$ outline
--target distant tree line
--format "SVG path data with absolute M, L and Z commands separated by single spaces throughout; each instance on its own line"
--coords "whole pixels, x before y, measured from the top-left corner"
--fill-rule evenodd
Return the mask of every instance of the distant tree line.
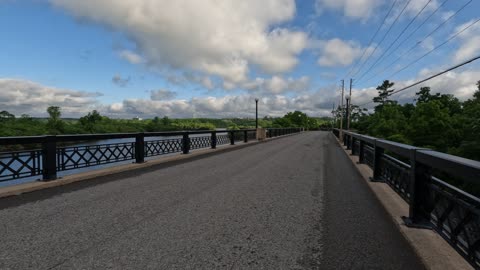
M 77 119 L 62 119 L 62 112 L 60 107 L 56 106 L 51 106 L 46 109 L 49 117 L 45 119 L 33 118 L 28 115 L 23 115 L 17 119 L 13 114 L 6 111 L 0 111 L 0 136 L 18 136 L 74 134 L 114 133 L 125 132 L 153 132 L 187 130 L 213 130 L 217 128 L 234 129 L 255 128 L 255 119 L 249 118 L 239 118 L 217 119 L 204 118 L 184 119 L 172 119 L 166 116 L 143 120 L 129 119 L 114 119 L 101 115 L 98 111 L 94 110 Z M 304 127 L 308 129 L 317 129 L 320 125 L 324 125 L 329 122 L 323 119 L 310 117 L 299 111 L 295 111 L 278 118 L 266 117 L 259 119 L 259 126 L 267 128 L 270 127 Z

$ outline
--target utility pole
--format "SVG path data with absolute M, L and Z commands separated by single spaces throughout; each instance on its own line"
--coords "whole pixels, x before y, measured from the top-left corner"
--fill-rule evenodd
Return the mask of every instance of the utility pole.
M 341 112 L 340 125 L 340 129 L 339 136 L 342 141 L 343 138 L 343 129 L 344 107 L 344 102 L 343 104 L 344 96 L 344 81 L 342 78 L 341 82 L 342 84 L 341 101 Z
M 332 116 L 333 120 L 332 124 L 332 128 L 335 128 L 336 122 L 335 106 L 335 103 L 333 103 L 332 106 Z
M 258 129 L 258 103 L 259 99 L 257 98 L 255 99 L 256 107 L 256 112 L 255 117 L 256 129 Z
M 350 130 L 351 117 L 350 116 L 351 112 L 350 108 L 347 108 L 347 130 Z M 349 105 L 347 103 L 347 107 L 348 106 L 352 106 L 353 102 L 352 104 L 352 86 L 353 80 L 354 79 L 350 78 L 350 87 L 349 91 L 350 103 Z

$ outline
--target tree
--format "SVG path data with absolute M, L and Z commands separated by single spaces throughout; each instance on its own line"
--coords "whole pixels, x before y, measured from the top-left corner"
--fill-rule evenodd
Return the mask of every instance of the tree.
M 377 103 L 381 103 L 375 107 L 375 109 L 380 108 L 387 104 L 397 103 L 395 101 L 389 100 L 389 95 L 395 90 L 390 88 L 394 86 L 394 83 L 389 81 L 390 80 L 385 80 L 384 82 L 375 89 L 377 89 L 379 94 L 378 96 L 373 98 L 373 102 Z
M 442 107 L 443 108 L 447 108 L 449 112 L 450 115 L 461 113 L 462 108 L 461 103 L 457 98 L 450 94 L 443 94 L 437 93 L 433 95 L 429 93 L 431 91 L 430 87 L 421 87 L 419 92 L 416 93 L 416 102 L 419 103 L 427 103 L 433 101 L 439 101 Z
M 84 129 L 91 133 L 94 133 L 96 130 L 96 125 L 103 119 L 99 112 L 95 110 L 92 110 L 94 111 L 88 113 L 87 115 L 80 118 L 79 121 L 81 125 L 82 125 Z
M 0 120 L 5 119 L 15 119 L 15 116 L 7 111 L 1 111 L 0 114 Z
M 408 129 L 408 136 L 415 146 L 427 147 L 446 152 L 448 148 L 455 140 L 455 131 L 452 126 L 452 120 L 449 114 L 448 109 L 442 106 L 441 102 L 437 100 L 426 102 L 417 104 L 417 105 L 410 119 L 410 125 Z
M 451 153 L 465 157 L 471 159 L 480 160 L 480 136 L 477 135 L 480 134 L 480 80 L 477 83 L 477 89 L 474 93 L 472 98 L 468 100 L 463 103 L 462 122 L 461 128 L 463 132 L 462 140 L 457 148 L 452 149 Z
M 164 116 L 162 119 L 162 123 L 164 126 L 168 126 L 171 125 L 171 120 L 167 117 L 169 116 Z
M 54 135 L 58 134 L 62 134 L 64 131 L 64 124 L 60 117 L 61 117 L 61 111 L 60 107 L 56 106 L 51 106 L 47 108 L 47 113 L 49 114 L 49 118 L 47 124 L 47 128 L 49 133 Z
M 381 109 L 376 111 L 370 118 L 367 122 L 368 126 L 368 133 L 373 136 L 380 137 L 404 143 L 408 143 L 408 139 L 405 137 L 404 132 L 408 124 L 407 120 L 402 112 L 402 107 L 397 104 L 384 104 Z

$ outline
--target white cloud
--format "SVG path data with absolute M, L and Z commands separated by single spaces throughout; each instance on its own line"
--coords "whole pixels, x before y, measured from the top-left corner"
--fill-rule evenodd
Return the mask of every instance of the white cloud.
M 60 106 L 64 116 L 77 116 L 85 113 L 89 111 L 94 107 L 99 105 L 96 98 L 102 94 L 50 87 L 26 80 L 16 79 L 0 78 L 0 107 L 4 110 L 8 111 L 16 115 L 27 114 L 34 116 L 46 115 L 46 109 L 50 106 Z
M 121 58 L 133 64 L 140 64 L 144 62 L 144 59 L 139 55 L 129 50 L 122 50 L 118 53 Z
M 165 89 L 161 89 L 157 90 L 154 90 L 150 91 L 150 94 L 151 100 L 166 100 L 173 99 L 177 94 L 176 92 Z
M 243 88 L 252 92 L 266 94 L 272 94 L 276 95 L 288 92 L 299 92 L 308 90 L 310 86 L 310 78 L 307 76 L 303 76 L 299 78 L 295 79 L 290 77 L 286 79 L 280 76 L 274 76 L 269 79 L 260 78 L 247 82 L 242 85 Z
M 122 32 L 133 41 L 147 64 L 163 68 L 167 67 L 175 69 L 196 71 L 209 75 L 219 76 L 230 84 L 246 82 L 251 65 L 259 66 L 266 73 L 280 73 L 292 70 L 298 62 L 298 54 L 306 47 L 307 35 L 303 32 L 278 27 L 278 25 L 293 19 L 296 9 L 294 0 L 246 0 L 242 1 L 232 0 L 217 1 L 213 0 L 195 1 L 174 1 L 126 0 L 122 1 L 108 0 L 86 0 L 80 1 L 50 0 L 54 6 L 65 9 L 77 17 L 92 21 Z M 124 57 L 134 61 L 141 59 L 127 53 Z
M 163 89 L 152 91 L 150 99 L 126 99 L 121 102 L 109 104 L 101 104 L 98 99 L 99 94 L 44 86 L 33 82 L 16 79 L 0 79 L 0 107 L 16 115 L 27 114 L 34 116 L 45 116 L 46 108 L 51 105 L 60 106 L 66 117 L 79 117 L 94 109 L 98 110 L 101 114 L 116 118 L 130 118 L 134 116 L 140 116 L 147 118 L 156 116 L 183 117 L 254 117 L 255 109 L 254 99 L 260 97 L 259 108 L 260 116 L 281 116 L 290 111 L 300 110 L 312 116 L 329 116 L 334 102 L 337 106 L 340 101 L 340 92 L 337 86 L 333 85 L 312 91 L 303 91 L 304 85 L 308 78 L 289 79 L 279 78 L 261 79 L 255 80 L 249 93 L 238 95 L 196 97 L 189 99 L 175 99 L 171 91 Z M 480 70 L 458 72 L 451 72 L 408 90 L 402 92 L 391 97 L 402 104 L 406 102 L 413 102 L 415 93 L 423 86 L 430 86 L 433 93 L 453 94 L 461 100 L 471 98 L 476 89 L 476 83 L 480 77 Z M 361 89 L 353 88 L 352 99 L 353 104 L 363 104 L 371 101 L 377 94 L 375 87 Z M 399 89 L 434 73 L 434 70 L 422 70 L 417 77 L 410 80 L 396 82 L 395 89 Z M 286 91 L 279 93 L 274 93 L 279 89 L 284 89 L 286 84 L 293 88 L 298 87 L 298 92 Z M 375 104 L 371 103 L 366 106 L 372 109 Z
M 385 2 L 381 0 L 315 0 L 315 9 L 318 14 L 320 14 L 326 10 L 330 10 L 342 12 L 344 16 L 352 19 L 365 20 L 376 14 L 377 8 L 381 6 Z
M 438 1 L 436 0 L 431 1 L 429 0 L 411 0 L 405 10 L 405 14 L 409 15 L 413 17 L 414 16 L 420 12 L 424 6 L 428 3 L 428 4 L 422 12 L 420 16 L 428 16 L 430 11 L 432 11 L 438 7 Z M 398 5 L 398 9 L 402 9 L 405 4 L 406 3 L 401 3 L 403 4 Z
M 460 46 L 453 55 L 453 61 L 457 63 L 471 58 L 478 55 L 480 51 L 480 22 L 478 22 L 460 34 L 458 38 L 460 41 Z M 456 28 L 452 33 L 456 33 L 467 27 L 469 25 L 473 23 L 476 19 L 472 20 L 467 22 L 456 27 Z
M 345 41 L 337 38 L 326 41 L 320 41 L 321 55 L 318 60 L 319 65 L 328 67 L 345 66 L 351 65 L 354 61 L 361 56 L 364 50 L 359 44 L 353 41 Z
M 172 84 L 177 85 L 184 86 L 189 83 L 194 84 L 199 84 L 206 88 L 206 89 L 211 90 L 217 87 L 214 82 L 213 82 L 209 76 L 204 76 L 190 72 L 184 72 L 180 74 L 170 74 L 165 76 L 167 81 Z

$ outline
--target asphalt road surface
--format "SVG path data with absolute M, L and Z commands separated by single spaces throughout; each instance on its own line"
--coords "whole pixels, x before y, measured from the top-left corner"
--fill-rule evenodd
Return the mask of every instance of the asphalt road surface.
M 307 132 L 204 158 L 167 167 L 129 172 L 10 198 L 0 200 L 0 269 L 424 269 L 421 263 L 332 136 L 325 132 Z

